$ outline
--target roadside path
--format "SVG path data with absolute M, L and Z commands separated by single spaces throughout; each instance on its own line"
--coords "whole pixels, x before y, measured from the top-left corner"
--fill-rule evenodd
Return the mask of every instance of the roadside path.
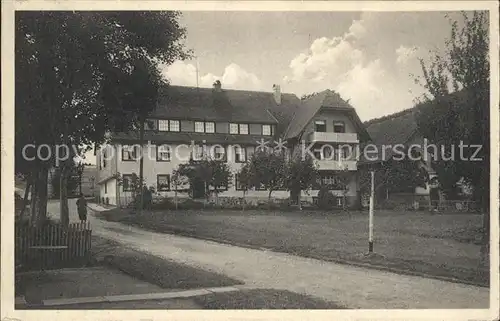
M 249 287 L 282 289 L 315 296 L 344 305 L 350 308 L 379 309 L 389 309 L 428 308 L 439 309 L 462 308 L 489 308 L 489 289 L 475 286 L 460 284 L 414 276 L 403 275 L 371 269 L 362 268 L 268 251 L 244 248 L 180 236 L 157 233 L 114 222 L 109 222 L 96 218 L 92 213 L 89 217 L 93 231 L 97 235 L 120 242 L 132 248 L 150 253 L 157 256 L 204 269 L 224 274 L 230 277 L 242 280 Z M 75 200 L 70 200 L 70 211 L 75 217 L 71 217 L 70 221 L 77 221 L 76 209 Z M 57 204 L 50 203 L 48 212 L 57 213 Z M 105 209 L 97 205 L 89 205 L 99 211 Z

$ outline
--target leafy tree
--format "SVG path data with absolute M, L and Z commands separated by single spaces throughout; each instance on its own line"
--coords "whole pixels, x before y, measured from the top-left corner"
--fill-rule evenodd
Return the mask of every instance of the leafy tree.
M 317 179 L 318 175 L 317 167 L 314 162 L 313 158 L 308 155 L 304 159 L 298 155 L 294 155 L 290 160 L 287 167 L 286 180 L 287 187 L 291 194 L 292 195 L 298 195 L 298 201 L 299 209 L 302 209 L 301 202 L 301 192 L 309 190 L 315 183 Z
M 374 179 L 375 183 L 375 193 L 378 194 L 382 191 L 387 193 L 414 192 L 416 187 L 425 187 L 428 180 L 428 174 L 422 166 L 422 162 L 419 160 L 413 160 L 407 157 L 400 160 L 392 158 L 383 162 L 375 171 L 375 175 Z M 371 187 L 371 175 L 369 170 L 364 169 L 359 171 L 360 191 L 364 193 L 369 192 Z
M 179 169 L 175 169 L 172 174 L 171 179 L 171 181 L 174 186 L 174 195 L 176 211 L 178 208 L 178 198 L 179 186 L 183 186 L 184 185 L 188 182 L 188 178 L 187 177 L 180 174 Z
M 218 196 L 222 188 L 228 186 L 232 178 L 232 174 L 228 164 L 222 160 L 217 160 L 206 157 L 200 160 L 195 160 L 191 159 L 188 163 L 180 164 L 176 171 L 176 175 L 184 176 L 187 177 L 191 185 L 194 186 L 195 182 L 200 182 L 204 184 L 205 190 L 205 197 L 209 197 L 208 190 L 211 188 L 215 192 L 218 203 Z
M 243 192 L 243 200 L 242 209 L 245 210 L 246 200 L 246 194 L 248 191 L 252 186 L 253 179 L 252 174 L 250 167 L 250 163 L 248 161 L 243 164 L 243 165 L 238 172 L 238 181 L 239 187 Z
M 72 168 L 69 169 L 68 179 L 66 181 L 66 190 L 70 193 L 74 193 L 79 185 L 79 170 L 78 165 L 75 164 Z M 60 189 L 61 178 L 60 180 L 61 174 L 61 169 L 56 167 L 51 178 L 52 192 L 52 197 L 59 197 L 61 188 Z
M 435 144 L 446 149 L 451 153 L 451 146 L 455 146 L 455 150 L 460 144 L 481 146 L 480 151 L 474 157 L 480 161 L 470 160 L 477 148 L 464 148 L 462 157 L 457 152 L 451 161 L 440 159 L 434 162 L 440 185 L 451 186 L 462 179 L 473 188 L 473 197 L 483 212 L 483 225 L 485 245 L 489 240 L 489 183 L 490 177 L 489 166 L 490 162 L 489 139 L 490 135 L 489 116 L 490 79 L 488 11 L 476 11 L 471 15 L 463 13 L 463 24 L 459 26 L 458 21 L 451 21 L 451 30 L 450 37 L 446 42 L 446 48 L 444 54 L 435 53 L 429 64 L 421 60 L 423 79 L 419 81 L 427 91 L 420 105 L 420 111 L 417 121 L 418 127 L 422 134 Z M 448 176 L 443 181 L 443 172 Z
M 229 166 L 225 161 L 221 160 L 208 160 L 208 167 L 210 168 L 211 172 L 210 178 L 208 182 L 208 186 L 214 190 L 216 197 L 216 202 L 218 205 L 218 198 L 221 188 L 227 188 L 232 180 L 232 174 L 231 170 Z
M 284 153 L 279 152 L 269 149 L 260 149 L 254 153 L 250 161 L 249 169 L 252 179 L 252 186 L 257 188 L 261 186 L 268 190 L 268 199 L 270 205 L 272 192 L 281 188 L 286 185 L 287 175 L 287 164 Z
M 473 187 L 475 200 L 479 203 L 483 210 L 487 211 L 489 206 L 489 90 L 490 86 L 489 71 L 489 53 L 488 12 L 476 11 L 470 16 L 463 12 L 463 26 L 459 27 L 458 21 L 452 21 L 450 38 L 446 42 L 446 50 L 443 56 L 436 52 L 428 65 L 421 59 L 423 78 L 422 84 L 427 91 L 420 106 L 417 122 L 420 132 L 432 142 L 443 147 L 451 154 L 451 146 L 455 146 L 455 156 L 450 167 L 447 160 L 438 160 L 433 164 L 438 172 L 447 167 L 448 173 L 455 174 L 455 184 L 463 177 Z M 457 149 L 461 141 L 466 145 L 476 145 L 483 146 L 477 156 L 482 161 L 470 161 L 470 157 L 475 152 L 475 148 L 465 148 L 463 160 Z M 438 177 L 442 186 L 442 178 Z
M 185 30 L 178 25 L 178 12 L 70 12 L 56 11 L 36 12 L 16 12 L 16 172 L 26 174 L 32 189 L 32 221 L 43 221 L 46 215 L 47 183 L 48 169 L 54 165 L 54 157 L 45 160 L 26 161 L 21 155 L 23 147 L 27 144 L 54 146 L 58 144 L 85 146 L 103 143 L 105 132 L 130 131 L 155 104 L 156 86 L 147 87 L 147 84 L 157 84 L 158 64 L 169 64 L 176 60 L 187 57 L 181 41 L 185 36 Z M 67 200 L 64 187 L 61 191 L 61 222 L 68 222 Z M 62 164 L 61 186 L 65 186 L 70 164 L 66 162 Z

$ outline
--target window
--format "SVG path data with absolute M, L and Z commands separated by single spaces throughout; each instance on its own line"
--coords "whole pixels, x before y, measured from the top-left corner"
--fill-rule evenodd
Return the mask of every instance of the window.
M 346 160 L 351 158 L 353 153 L 353 152 L 349 146 L 343 146 L 342 149 L 342 160 Z
M 106 166 L 106 161 L 107 157 L 106 155 L 106 151 L 104 148 L 102 151 L 102 168 L 105 168 Z
M 239 174 L 235 174 L 235 189 L 238 190 L 243 190 L 243 186 L 242 188 L 241 183 L 239 179 Z
M 325 185 L 332 186 L 336 186 L 338 182 L 338 180 L 336 176 L 330 175 L 326 175 L 321 178 L 323 184 Z
M 242 163 L 246 162 L 246 150 L 244 147 L 236 146 L 234 148 L 235 163 Z
M 177 132 L 181 131 L 180 130 L 180 122 L 177 120 L 170 120 L 169 123 L 170 131 Z
M 226 154 L 225 149 L 224 147 L 219 145 L 220 146 L 215 145 L 213 149 L 213 156 L 215 160 L 219 160 L 226 161 Z
M 156 126 L 157 120 L 153 119 L 147 119 L 144 125 L 144 129 L 147 130 L 155 130 L 156 128 Z
M 245 135 L 249 133 L 249 128 L 248 124 L 239 124 L 239 134 L 245 134 Z
M 335 133 L 345 133 L 345 123 L 342 121 L 334 121 L 333 124 L 333 128 Z
M 170 161 L 171 159 L 171 150 L 169 145 L 157 145 L 156 147 L 157 157 L 157 161 Z
M 205 148 L 204 146 L 196 145 L 195 144 L 193 153 L 194 152 L 193 156 L 194 160 L 200 160 L 204 157 L 205 153 Z
M 158 123 L 158 127 L 159 131 L 169 131 L 169 121 L 167 120 L 159 120 Z
M 315 121 L 315 132 L 326 132 L 326 121 L 322 120 L 319 120 Z
M 314 150 L 313 153 L 315 160 L 322 160 L 323 156 L 322 158 L 322 154 L 320 150 Z
M 107 182 L 105 182 L 104 185 L 104 193 L 107 194 Z
M 328 145 L 325 145 L 323 148 L 323 159 L 330 160 L 332 160 L 334 158 L 334 154 L 335 152 L 333 147 Z
M 137 157 L 137 146 L 122 145 L 122 161 L 135 161 Z
M 262 135 L 266 135 L 268 136 L 272 134 L 271 131 L 271 125 L 262 125 Z
M 160 191 L 170 191 L 170 175 L 159 174 L 158 176 L 157 174 L 157 190 Z
M 123 191 L 126 192 L 128 191 L 132 191 L 132 174 L 124 174 L 122 177 L 122 181 Z
M 213 122 L 206 122 L 205 125 L 205 132 L 208 133 L 215 133 L 215 123 Z
M 229 127 L 230 134 L 238 134 L 239 132 L 238 128 L 238 124 L 232 123 L 230 123 L 230 129 Z
M 200 122 L 196 121 L 195 124 L 195 132 L 202 133 L 205 131 L 204 122 Z

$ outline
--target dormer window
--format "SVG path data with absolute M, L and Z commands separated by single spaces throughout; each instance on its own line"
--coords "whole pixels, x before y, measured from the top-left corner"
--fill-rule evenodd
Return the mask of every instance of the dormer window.
M 262 125 L 262 135 L 269 136 L 272 134 L 271 131 L 271 125 Z
M 238 124 L 232 123 L 231 123 L 229 128 L 230 134 L 238 134 L 239 132 L 239 128 Z
M 208 133 L 214 133 L 215 131 L 215 123 L 213 122 L 205 122 L 205 132 Z
M 333 126 L 334 132 L 337 133 L 345 133 L 345 123 L 342 121 L 334 121 Z
M 249 132 L 249 128 L 248 124 L 239 124 L 239 133 L 242 134 L 248 134 Z
M 158 127 L 159 131 L 168 131 L 169 129 L 169 121 L 167 120 L 158 120 Z
M 204 124 L 204 122 L 202 122 L 196 121 L 195 124 L 195 132 L 202 133 L 205 131 Z
M 248 124 L 244 124 L 230 123 L 229 126 L 229 133 L 232 134 L 241 134 L 248 135 L 249 133 L 249 126 Z
M 316 120 L 315 123 L 315 132 L 326 132 L 326 121 L 322 120 Z

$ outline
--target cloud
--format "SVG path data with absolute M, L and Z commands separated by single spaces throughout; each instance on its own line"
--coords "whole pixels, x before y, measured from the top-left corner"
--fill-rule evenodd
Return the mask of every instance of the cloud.
M 215 80 L 220 80 L 222 84 L 223 88 L 234 89 L 262 90 L 263 86 L 259 78 L 254 74 L 247 71 L 233 62 L 224 68 L 224 72 L 219 76 L 212 73 L 207 73 L 203 75 L 199 75 L 198 84 L 201 87 L 211 87 Z M 195 65 L 182 61 L 176 61 L 171 65 L 163 68 L 162 73 L 165 78 L 169 80 L 172 85 L 189 86 L 196 86 L 196 69 Z
M 288 74 L 282 79 L 292 91 L 299 95 L 329 89 L 339 92 L 344 99 L 350 99 L 350 103 L 355 107 L 361 118 L 365 120 L 412 107 L 414 98 L 420 95 L 423 89 L 414 83 L 411 74 L 417 74 L 421 71 L 416 57 L 425 57 L 425 51 L 443 43 L 444 31 L 433 32 L 429 30 L 436 30 L 437 15 L 430 16 L 412 13 L 392 13 L 364 12 L 358 20 L 354 20 L 343 35 L 331 37 L 316 38 L 305 51 L 299 53 L 290 61 Z M 433 41 L 429 41 L 429 34 L 433 35 Z
M 414 46 L 415 47 L 406 47 L 402 45 L 395 50 L 397 56 L 396 61 L 397 64 L 404 64 L 408 62 L 411 59 L 415 57 L 418 51 L 418 48 Z

